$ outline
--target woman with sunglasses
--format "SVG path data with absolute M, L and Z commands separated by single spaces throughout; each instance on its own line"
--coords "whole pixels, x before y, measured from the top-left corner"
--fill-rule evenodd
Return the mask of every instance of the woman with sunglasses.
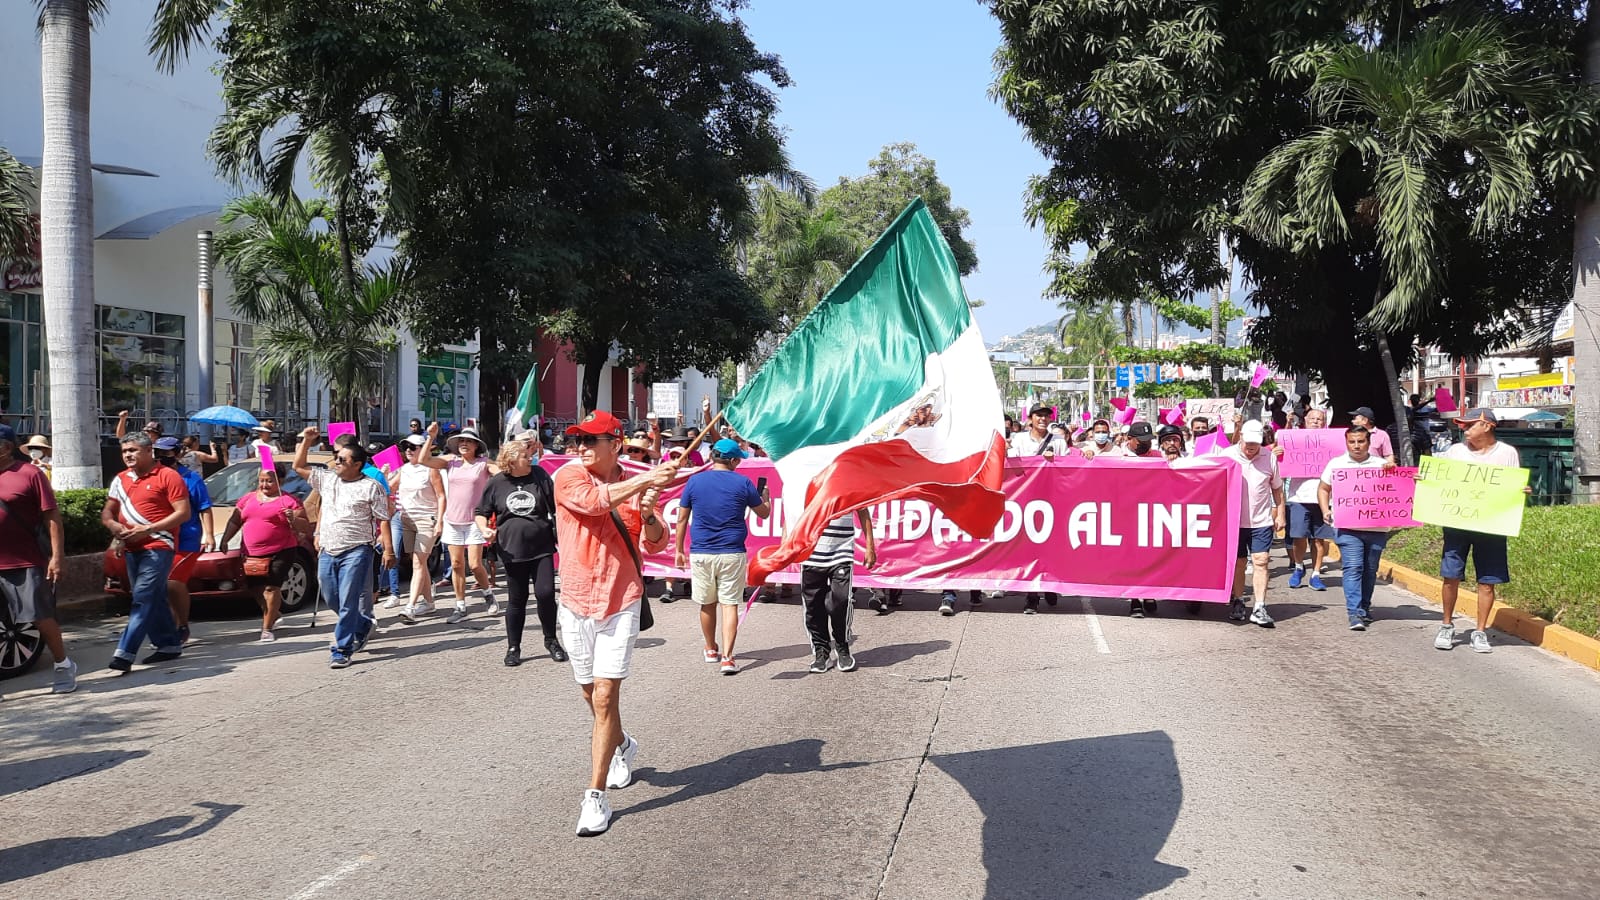
M 414 623 L 415 619 L 432 611 L 432 583 L 428 563 L 433 549 L 443 530 L 446 505 L 446 489 L 439 471 L 420 462 L 419 458 L 427 440 L 419 435 L 410 435 L 399 444 L 405 462 L 396 471 L 389 473 L 388 478 L 396 503 L 399 528 L 395 536 L 397 549 L 410 546 L 412 554 L 412 572 L 408 605 L 399 616 L 406 622 Z
M 565 662 L 568 658 L 558 639 L 553 559 L 556 551 L 554 487 L 551 477 L 535 463 L 535 452 L 529 441 L 514 440 L 502 445 L 497 462 L 501 471 L 491 477 L 475 512 L 477 527 L 498 555 L 506 578 L 507 606 L 506 629 L 508 646 L 504 661 L 505 666 L 519 666 L 531 583 L 546 648 L 554 662 Z
M 453 625 L 467 618 L 466 575 L 470 567 L 489 616 L 501 615 L 499 604 L 494 600 L 488 573 L 483 563 L 484 537 L 476 524 L 474 514 L 491 474 L 491 467 L 486 457 L 488 447 L 472 428 L 466 428 L 446 440 L 446 455 L 435 457 L 431 452 L 440 430 L 439 422 L 428 425 L 427 439 L 416 455 L 417 462 L 444 473 L 446 495 L 442 540 L 449 552 L 455 608 L 446 621 Z

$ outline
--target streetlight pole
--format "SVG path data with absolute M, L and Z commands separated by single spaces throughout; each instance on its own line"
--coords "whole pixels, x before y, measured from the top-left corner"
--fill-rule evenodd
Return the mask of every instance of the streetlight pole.
M 198 302 L 199 306 L 198 327 L 198 365 L 199 409 L 213 405 L 214 393 L 214 321 L 212 263 L 213 233 L 207 229 L 197 233 Z M 202 425 L 202 442 L 209 444 L 211 436 L 211 425 Z

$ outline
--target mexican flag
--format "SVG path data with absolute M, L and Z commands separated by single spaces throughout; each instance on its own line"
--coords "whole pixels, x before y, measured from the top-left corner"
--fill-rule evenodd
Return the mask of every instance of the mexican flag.
M 989 535 L 1003 514 L 1002 476 L 1006 445 L 1000 431 L 1003 414 L 988 356 L 959 279 L 956 261 L 921 198 L 912 203 L 798 326 L 723 413 L 727 421 L 743 437 L 767 450 L 783 476 L 786 529 L 783 541 L 750 561 L 748 583 L 761 585 L 770 573 L 806 559 L 829 521 L 888 499 L 924 499 L 970 535 Z
M 537 383 L 538 379 L 538 364 L 536 359 L 522 385 L 518 400 L 506 415 L 504 434 L 509 438 L 537 424 L 542 408 L 538 393 Z

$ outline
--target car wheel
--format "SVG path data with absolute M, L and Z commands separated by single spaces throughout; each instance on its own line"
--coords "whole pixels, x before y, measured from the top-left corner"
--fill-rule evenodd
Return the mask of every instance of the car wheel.
M 281 589 L 281 611 L 285 613 L 297 611 L 305 605 L 307 601 L 315 597 L 316 584 L 311 575 L 311 568 L 304 555 L 296 555 L 290 565 Z
M 22 675 L 30 670 L 43 653 L 44 647 L 43 639 L 36 627 L 31 623 L 14 624 L 8 615 L 0 616 L 0 679 Z

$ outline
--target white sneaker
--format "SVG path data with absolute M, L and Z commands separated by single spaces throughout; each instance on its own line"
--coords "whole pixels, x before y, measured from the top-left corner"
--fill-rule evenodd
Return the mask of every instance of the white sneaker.
M 261 631 L 258 643 L 270 643 L 276 641 L 275 634 L 271 631 L 265 629 Z
M 1440 626 L 1433 643 L 1435 649 L 1448 651 L 1453 647 L 1454 639 L 1454 632 L 1453 625 L 1449 624 L 1445 624 Z
M 464 620 L 468 615 L 468 611 L 465 604 L 458 604 L 454 610 L 447 619 L 447 624 L 456 624 Z
M 589 789 L 584 793 L 576 830 L 577 836 L 592 836 L 604 833 L 609 827 L 611 810 L 604 791 Z
M 1249 618 L 1250 622 L 1264 628 L 1275 628 L 1275 624 L 1264 606 L 1259 606 L 1254 609 Z
M 55 665 L 53 671 L 52 694 L 64 694 L 74 692 L 77 687 L 77 677 L 79 669 L 76 663 L 69 658 L 65 663 Z
M 408 614 L 414 617 L 419 617 L 434 613 L 434 607 L 428 600 L 424 599 L 412 604 L 407 610 Z
M 486 606 L 486 615 L 493 617 L 504 615 L 504 611 L 499 603 L 494 600 L 489 600 Z
M 606 784 L 608 788 L 623 788 L 629 786 L 633 779 L 633 763 L 640 744 L 625 733 L 623 743 L 614 752 L 609 768 Z
M 1490 653 L 1492 649 L 1486 632 L 1482 630 L 1473 630 L 1470 635 L 1470 646 L 1475 652 L 1482 653 Z
M 380 605 L 385 609 L 393 609 L 398 607 L 400 603 L 398 595 L 391 595 Z

